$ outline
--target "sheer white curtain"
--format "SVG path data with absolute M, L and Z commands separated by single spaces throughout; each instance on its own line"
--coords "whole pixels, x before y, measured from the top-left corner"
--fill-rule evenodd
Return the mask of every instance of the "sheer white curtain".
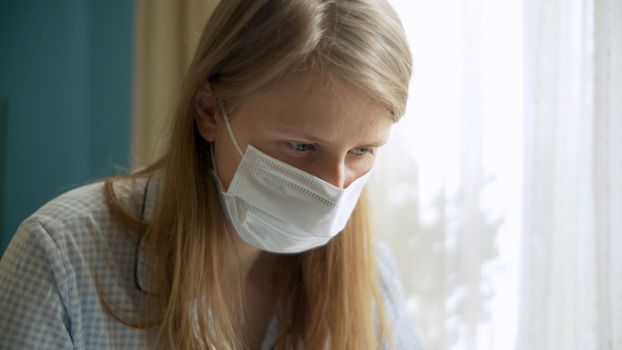
M 373 214 L 381 238 L 390 243 L 401 267 L 414 323 L 425 349 L 622 349 L 622 172 L 622 72 L 622 3 L 618 0 L 441 0 L 433 2 L 420 0 L 392 0 L 404 22 L 414 55 L 414 73 L 407 117 L 395 127 L 393 140 L 382 153 L 370 190 L 377 203 Z
M 618 0 L 559 0 L 547 1 L 525 0 L 525 68 L 526 72 L 525 89 L 525 196 L 522 256 L 524 261 L 521 281 L 521 328 L 519 347 L 523 349 L 622 349 L 622 51 L 622 3 Z

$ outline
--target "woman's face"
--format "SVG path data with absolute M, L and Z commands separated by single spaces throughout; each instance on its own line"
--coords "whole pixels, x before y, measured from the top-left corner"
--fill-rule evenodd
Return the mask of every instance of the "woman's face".
M 322 179 L 337 187 L 344 188 L 373 167 L 377 150 L 387 141 L 393 121 L 388 111 L 370 99 L 343 85 L 323 83 L 321 79 L 311 79 L 301 77 L 288 79 L 267 91 L 255 94 L 243 100 L 228 115 L 233 134 L 243 152 L 249 144 L 268 155 Z M 225 189 L 228 189 L 241 158 L 228 134 L 222 116 L 217 108 L 212 108 L 212 112 L 198 111 L 197 125 L 202 136 L 209 142 L 213 142 L 218 175 Z

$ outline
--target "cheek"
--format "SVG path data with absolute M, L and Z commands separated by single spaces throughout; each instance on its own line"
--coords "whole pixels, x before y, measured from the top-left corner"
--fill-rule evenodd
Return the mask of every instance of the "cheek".
M 218 155 L 217 158 L 218 165 L 217 170 L 218 176 L 222 184 L 225 191 L 227 191 L 235 173 L 236 166 L 230 162 L 225 159 L 218 159 Z
M 371 155 L 368 155 L 363 158 L 358 158 L 358 159 L 354 156 L 352 156 L 353 159 L 349 163 L 349 169 L 352 175 L 355 179 L 362 176 L 371 171 L 374 166 L 375 162 L 375 156 Z

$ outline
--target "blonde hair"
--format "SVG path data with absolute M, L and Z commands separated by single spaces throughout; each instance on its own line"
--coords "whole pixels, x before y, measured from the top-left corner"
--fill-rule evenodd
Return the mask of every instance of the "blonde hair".
M 107 180 L 104 189 L 108 205 L 118 218 L 141 237 L 156 268 L 152 279 L 160 284 L 159 295 L 151 297 L 150 315 L 139 322 L 129 322 L 116 315 L 112 306 L 104 305 L 111 315 L 129 326 L 140 328 L 155 327 L 157 346 L 172 349 L 240 348 L 244 346 L 231 306 L 220 277 L 223 261 L 220 253 L 226 239 L 225 220 L 212 179 L 209 146 L 200 136 L 195 125 L 195 102 L 198 92 L 208 81 L 218 99 L 229 105 L 296 72 L 320 69 L 333 79 L 358 90 L 387 109 L 396 120 L 404 113 L 411 70 L 411 59 L 399 18 L 384 0 L 227 0 L 220 2 L 206 25 L 194 58 L 186 74 L 176 110 L 167 151 L 162 158 L 144 170 Z M 277 349 L 289 347 L 311 349 L 375 349 L 390 337 L 384 314 L 366 218 L 366 200 L 363 194 L 344 231 L 325 246 L 304 253 L 279 257 L 283 262 L 273 283 L 280 289 L 279 325 Z M 147 223 L 134 216 L 115 195 L 112 184 L 119 178 L 137 179 L 157 172 L 163 173 L 162 188 L 155 213 Z

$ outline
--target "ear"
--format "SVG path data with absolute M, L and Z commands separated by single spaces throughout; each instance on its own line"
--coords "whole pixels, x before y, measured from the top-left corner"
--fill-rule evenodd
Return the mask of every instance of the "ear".
M 195 122 L 200 135 L 208 142 L 214 142 L 216 134 L 216 119 L 218 111 L 216 99 L 210 84 L 208 80 L 201 88 L 196 95 L 194 103 L 195 111 Z

